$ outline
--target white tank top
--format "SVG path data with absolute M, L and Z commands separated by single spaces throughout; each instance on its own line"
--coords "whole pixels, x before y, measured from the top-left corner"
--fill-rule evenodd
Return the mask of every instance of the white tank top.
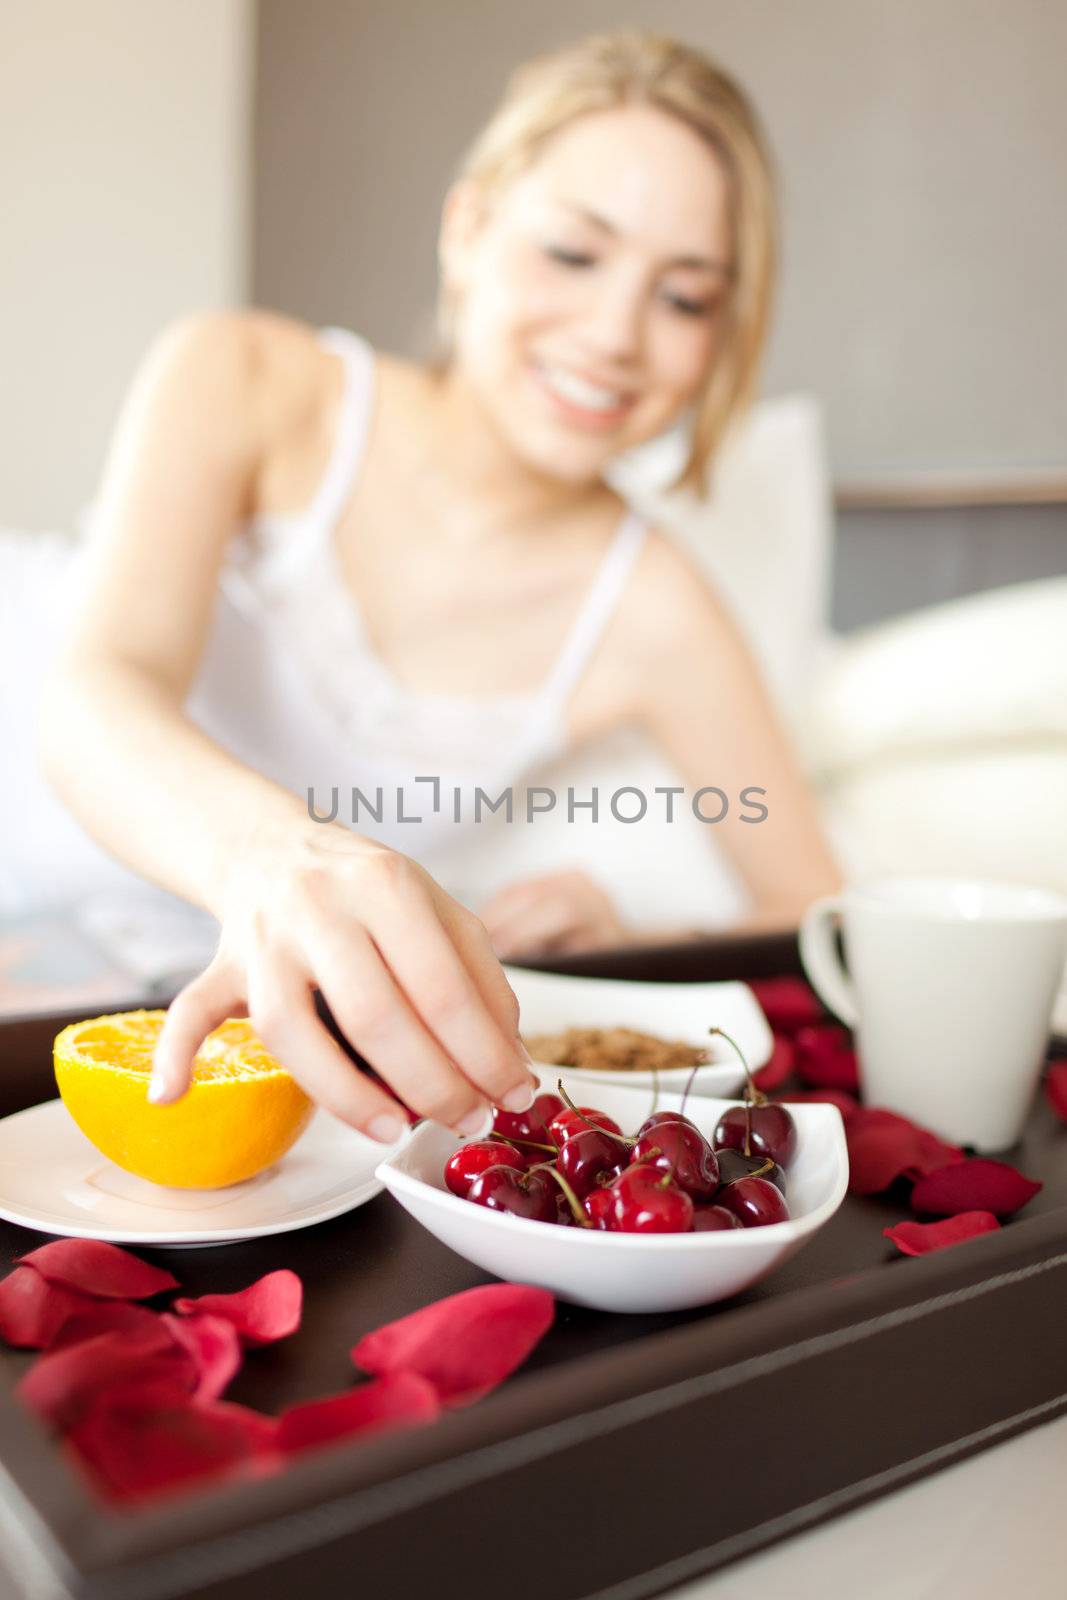
M 328 815 L 336 789 L 339 820 L 352 823 L 351 790 L 362 795 L 356 827 L 428 865 L 458 840 L 454 791 L 465 794 L 462 821 L 471 818 L 476 786 L 493 797 L 566 749 L 566 706 L 615 609 L 646 537 L 646 525 L 631 512 L 623 516 L 548 678 L 534 694 L 482 698 L 414 692 L 400 682 L 375 652 L 336 555 L 333 533 L 351 494 L 364 450 L 374 392 L 374 353 L 366 342 L 346 330 L 327 329 L 320 338 L 343 361 L 344 384 L 336 446 L 315 496 L 303 511 L 282 517 L 258 517 L 243 527 L 232 542 L 221 574 L 215 624 L 186 710 L 209 735 L 242 760 L 304 799 L 312 789 L 317 814 Z

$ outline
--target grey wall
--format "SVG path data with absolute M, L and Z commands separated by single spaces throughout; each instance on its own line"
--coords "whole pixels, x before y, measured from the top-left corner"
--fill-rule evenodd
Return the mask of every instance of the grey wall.
M 834 469 L 846 477 L 927 467 L 992 468 L 1034 464 L 1067 467 L 1067 93 L 1067 5 L 1057 0 L 634 0 L 539 0 L 259 0 L 254 249 L 254 297 L 318 321 L 343 321 L 397 351 L 420 349 L 433 300 L 435 227 L 442 193 L 459 154 L 493 104 L 509 68 L 527 54 L 591 30 L 629 22 L 679 34 L 719 55 L 749 87 L 762 110 L 780 165 L 785 238 L 784 278 L 767 375 L 768 391 L 813 388 L 826 404 Z
M 916 511 L 885 509 L 838 513 L 830 619 L 837 630 L 847 631 L 909 610 L 1010 583 L 1067 574 L 1067 505 L 989 506 Z

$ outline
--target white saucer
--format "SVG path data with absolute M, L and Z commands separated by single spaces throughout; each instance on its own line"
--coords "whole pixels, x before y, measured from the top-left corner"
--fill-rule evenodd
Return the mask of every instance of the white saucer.
M 59 1098 L 0 1119 L 0 1218 L 46 1233 L 160 1247 L 216 1245 L 303 1228 L 352 1210 L 378 1195 L 384 1185 L 374 1175 L 377 1165 L 397 1148 L 382 1146 L 319 1110 L 296 1145 L 276 1166 L 241 1184 L 218 1190 L 184 1190 L 159 1187 L 125 1172 L 103 1157 L 77 1128 Z

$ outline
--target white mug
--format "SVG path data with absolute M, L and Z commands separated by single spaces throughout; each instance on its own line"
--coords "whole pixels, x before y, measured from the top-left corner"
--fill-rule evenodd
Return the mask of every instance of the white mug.
M 1020 1137 L 1047 1048 L 1053 1007 L 1067 957 L 1067 898 L 1038 888 L 976 881 L 931 878 L 887 880 L 851 888 L 811 905 L 802 922 L 799 950 L 808 978 L 828 1008 L 857 1032 L 861 1080 L 867 1103 L 894 1109 L 954 1142 L 987 1151 L 1006 1148 Z M 841 965 L 834 931 L 841 922 L 848 971 Z

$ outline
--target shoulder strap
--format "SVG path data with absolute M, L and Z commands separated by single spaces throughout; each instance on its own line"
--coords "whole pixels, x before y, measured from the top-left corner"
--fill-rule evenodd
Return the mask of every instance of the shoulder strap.
M 374 354 L 370 345 L 355 334 L 341 328 L 327 328 L 318 335 L 323 346 L 340 356 L 343 364 L 344 379 L 338 425 L 334 448 L 315 495 L 305 514 L 306 518 L 318 528 L 332 529 L 340 516 L 349 497 L 362 460 L 370 421 L 374 391 Z
M 565 703 L 593 654 L 618 604 L 632 569 L 647 537 L 647 526 L 632 509 L 625 514 L 592 582 L 566 642 L 553 668 L 544 692 L 546 701 L 554 707 Z

